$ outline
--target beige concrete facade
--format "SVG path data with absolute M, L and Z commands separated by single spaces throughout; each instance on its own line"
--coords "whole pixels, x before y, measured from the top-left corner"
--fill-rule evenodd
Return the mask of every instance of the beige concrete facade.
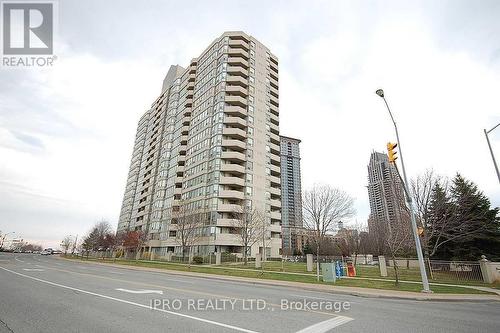
M 142 230 L 148 233 L 150 239 L 147 245 L 158 256 L 165 256 L 168 251 L 180 253 L 180 247 L 175 238 L 176 230 L 175 225 L 171 224 L 172 212 L 181 202 L 194 212 L 208 212 L 211 221 L 203 232 L 204 236 L 192 250 L 196 253 L 227 252 L 241 254 L 243 250 L 238 230 L 231 221 L 234 217 L 233 213 L 243 205 L 250 205 L 264 214 L 268 225 L 265 239 L 267 256 L 276 257 L 281 255 L 281 196 L 280 161 L 278 60 L 267 48 L 253 37 L 241 32 L 225 32 L 211 43 L 200 56 L 192 60 L 187 68 L 172 65 L 164 81 L 161 94 L 139 121 L 129 173 L 117 231 Z M 262 241 L 250 248 L 251 257 L 262 250 Z

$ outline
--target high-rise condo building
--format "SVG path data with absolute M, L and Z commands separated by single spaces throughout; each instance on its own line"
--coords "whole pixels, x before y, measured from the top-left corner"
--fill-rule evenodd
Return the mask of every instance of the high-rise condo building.
M 282 228 L 282 238 L 283 254 L 292 255 L 297 252 L 297 233 L 303 227 L 302 212 L 300 154 L 299 145 L 301 141 L 290 137 L 281 136 L 281 174 Z
M 372 152 L 368 168 L 368 190 L 371 214 L 368 223 L 371 232 L 377 231 L 390 234 L 391 226 L 395 226 L 409 218 L 408 211 L 406 207 L 403 187 L 394 165 L 389 162 L 387 154 L 376 152 Z
M 264 238 L 246 250 L 252 256 L 265 250 L 267 256 L 276 257 L 281 255 L 281 199 L 278 61 L 268 48 L 252 37 L 242 32 L 226 32 L 217 38 L 196 58 L 192 59 L 187 67 L 171 66 L 163 82 L 161 93 L 139 121 L 117 232 L 140 230 L 148 235 L 145 246 L 156 256 L 164 256 L 168 251 L 178 254 L 182 251 L 176 215 L 182 209 L 189 214 L 201 213 L 207 217 L 191 250 L 195 253 L 229 252 L 241 255 L 244 250 L 240 236 L 241 231 L 235 219 L 236 213 L 242 211 L 242 207 L 249 207 L 262 212 L 265 227 Z

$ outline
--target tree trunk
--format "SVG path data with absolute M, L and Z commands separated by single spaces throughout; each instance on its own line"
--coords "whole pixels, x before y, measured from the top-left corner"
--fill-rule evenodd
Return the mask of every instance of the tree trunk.
M 395 274 L 395 282 L 396 286 L 399 286 L 399 273 L 397 264 L 396 259 L 394 255 L 392 255 L 393 265 L 394 270 Z
M 316 258 L 317 264 L 316 262 L 317 276 L 317 280 L 319 283 L 320 279 L 320 272 L 319 255 L 320 249 L 319 240 L 318 240 L 316 248 L 317 254 L 316 253 Z

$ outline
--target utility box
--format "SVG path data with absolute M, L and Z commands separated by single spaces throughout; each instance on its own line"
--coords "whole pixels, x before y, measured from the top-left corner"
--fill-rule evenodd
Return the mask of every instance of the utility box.
M 325 282 L 336 282 L 335 267 L 334 263 L 321 263 L 321 269 L 324 283 Z

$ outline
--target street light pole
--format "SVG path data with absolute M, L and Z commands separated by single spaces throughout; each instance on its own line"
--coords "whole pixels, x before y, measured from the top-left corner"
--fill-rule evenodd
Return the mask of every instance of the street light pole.
M 397 126 L 389 106 L 385 98 L 383 90 L 379 88 L 376 92 L 384 101 L 394 126 L 396 135 L 397 143 L 399 149 L 399 153 L 401 160 L 401 165 L 403 174 L 404 184 L 407 194 L 407 202 L 409 206 L 411 218 L 411 224 L 416 246 L 417 254 L 419 265 L 423 286 L 423 292 L 432 292 L 430 289 L 425 267 L 423 255 L 419 236 L 417 230 L 416 218 L 415 216 L 412 197 L 408 186 L 408 182 L 405 168 L 401 145 Z
M 488 145 L 493 162 L 496 172 L 499 181 L 500 183 L 500 174 L 498 166 L 492 148 L 489 138 L 488 134 L 498 127 L 499 125 L 500 127 L 500 123 L 498 124 L 488 131 L 485 128 L 484 130 L 484 134 L 485 134 Z

